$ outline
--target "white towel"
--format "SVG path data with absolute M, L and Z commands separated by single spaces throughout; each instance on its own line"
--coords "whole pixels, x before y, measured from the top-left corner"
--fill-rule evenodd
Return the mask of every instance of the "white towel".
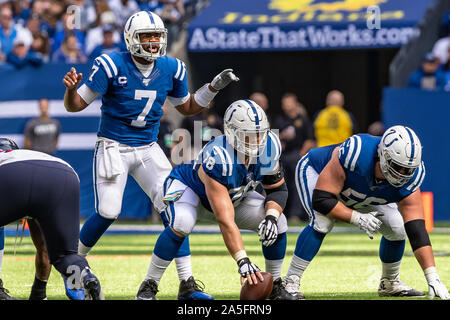
M 119 143 L 114 141 L 108 140 L 102 140 L 103 154 L 103 161 L 99 161 L 99 176 L 108 179 L 112 179 L 121 174 L 124 173 L 124 169 L 119 149 Z

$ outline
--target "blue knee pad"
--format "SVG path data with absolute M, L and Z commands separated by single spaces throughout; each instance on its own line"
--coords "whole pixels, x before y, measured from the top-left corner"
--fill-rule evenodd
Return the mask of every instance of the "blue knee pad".
M 315 256 L 319 250 L 324 238 L 326 234 L 325 233 L 321 233 L 315 230 L 309 225 L 304 228 L 304 229 L 299 235 L 297 240 L 295 249 L 294 254 L 300 258 L 306 261 L 311 261 Z
M 4 227 L 1 227 L 0 230 L 0 250 L 3 250 L 4 248 Z
M 113 219 L 108 219 L 104 218 L 97 213 L 92 213 L 89 217 L 84 224 L 80 232 L 80 240 L 85 246 L 89 247 L 93 247 L 110 226 L 115 220 Z
M 387 263 L 392 263 L 400 261 L 402 258 L 404 253 L 405 245 L 406 241 L 404 240 L 392 241 L 387 239 L 383 236 L 381 239 L 380 243 L 379 252 L 379 256 L 382 262 Z
M 287 241 L 286 231 L 285 233 L 279 234 L 276 241 L 270 246 L 266 246 L 262 245 L 262 251 L 265 258 L 265 259 L 270 260 L 279 260 L 284 258 L 285 256 Z
M 164 231 L 159 236 L 154 248 L 153 253 L 160 258 L 167 261 L 171 261 L 176 257 L 179 250 L 182 246 L 186 238 L 184 237 L 180 237 L 174 233 L 170 227 L 166 227 Z

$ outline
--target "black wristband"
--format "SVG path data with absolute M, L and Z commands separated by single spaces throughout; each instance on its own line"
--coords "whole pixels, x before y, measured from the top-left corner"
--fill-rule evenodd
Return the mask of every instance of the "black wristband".
M 404 224 L 405 230 L 409 239 L 413 252 L 418 249 L 425 246 L 431 246 L 430 239 L 425 227 L 425 221 L 422 219 L 418 219 L 409 221 Z
M 272 223 L 277 224 L 277 218 L 274 216 L 270 214 L 268 215 L 266 215 L 265 220 L 270 220 Z
M 250 259 L 248 257 L 244 257 L 246 258 L 243 258 L 238 261 L 237 262 L 237 263 L 239 267 L 246 263 L 250 263 Z

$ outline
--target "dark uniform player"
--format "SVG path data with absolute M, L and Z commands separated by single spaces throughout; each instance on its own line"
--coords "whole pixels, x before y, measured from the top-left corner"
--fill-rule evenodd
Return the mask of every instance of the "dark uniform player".
M 86 298 L 94 300 L 104 299 L 99 281 L 89 267 L 87 260 L 77 254 L 77 250 L 79 238 L 79 178 L 70 165 L 58 158 L 40 152 L 28 150 L 17 150 L 18 146 L 14 141 L 4 138 L 0 138 L 0 201 L 2 205 L 0 216 L 0 227 L 29 215 L 34 219 L 38 220 L 47 246 L 48 255 L 51 263 L 74 288 L 81 288 L 85 290 Z

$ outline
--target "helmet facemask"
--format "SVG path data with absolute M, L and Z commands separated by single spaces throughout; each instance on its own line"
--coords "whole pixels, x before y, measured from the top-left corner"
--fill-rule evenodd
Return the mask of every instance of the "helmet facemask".
M 407 183 L 413 176 L 418 166 L 406 166 L 397 162 L 390 157 L 389 153 L 386 149 L 381 151 L 380 158 L 380 167 L 383 174 L 389 183 L 395 187 L 400 187 Z
M 225 123 L 224 130 L 225 128 L 225 134 L 230 142 L 237 151 L 251 157 L 257 157 L 261 155 L 265 147 L 268 135 L 269 128 L 266 128 L 258 130 L 249 130 L 237 128 L 229 123 Z
M 132 43 L 129 44 L 129 49 L 131 54 L 138 57 L 142 58 L 148 61 L 153 61 L 160 57 L 164 56 L 166 54 L 167 42 L 167 29 L 163 28 L 154 28 L 150 29 L 140 29 L 134 32 L 132 39 Z M 141 42 L 141 34 L 159 34 L 159 41 Z M 144 49 L 147 45 L 149 46 L 148 50 Z

